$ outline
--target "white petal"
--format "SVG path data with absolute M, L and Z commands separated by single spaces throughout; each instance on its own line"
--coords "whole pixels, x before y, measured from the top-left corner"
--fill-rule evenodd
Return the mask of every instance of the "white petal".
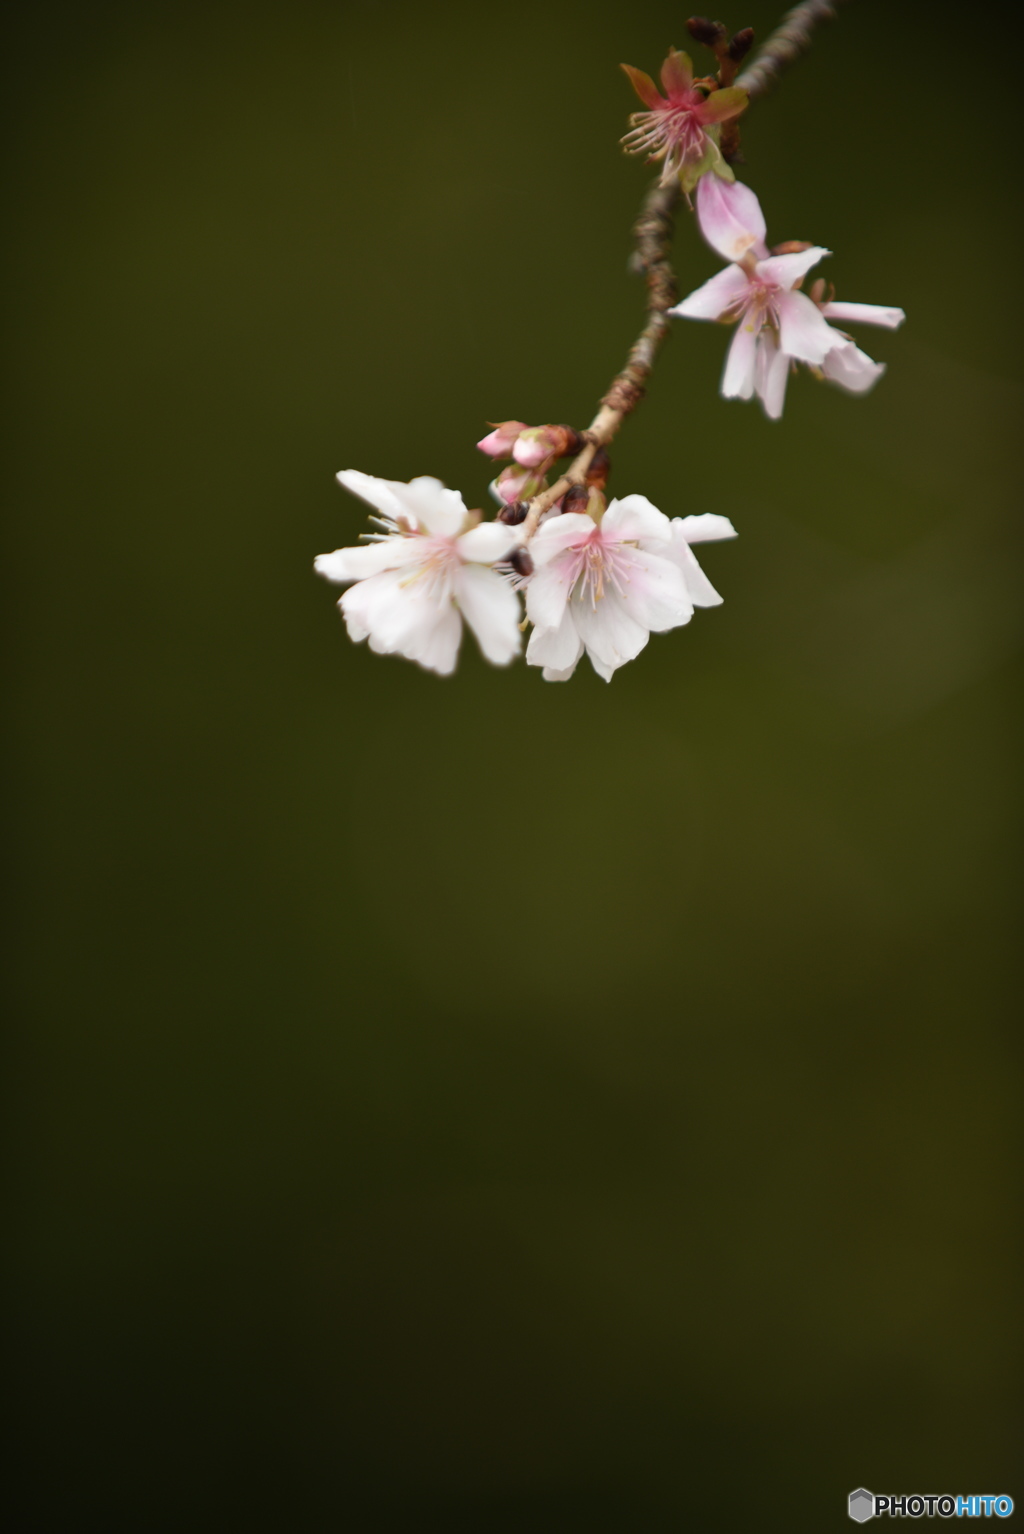
M 608 683 L 612 680 L 616 667 L 607 664 L 601 660 L 592 652 L 588 650 L 588 656 L 591 665 L 596 674 Z
M 583 513 L 553 515 L 541 524 L 531 540 L 530 551 L 535 567 L 540 567 L 570 547 L 582 545 L 594 532 L 595 524 L 592 518 Z
M 757 331 L 753 323 L 748 324 L 744 318 L 740 320 L 728 352 L 721 385 L 721 392 L 724 397 L 747 399 L 752 397 L 754 390 L 755 355 L 757 344 Z
M 826 378 L 838 384 L 849 392 L 862 393 L 870 389 L 885 370 L 885 364 L 875 362 L 851 341 L 834 348 L 829 352 L 822 365 L 822 370 Z
M 721 605 L 722 599 L 710 582 L 700 566 L 681 530 L 673 544 L 673 554 L 681 569 L 689 597 L 694 606 L 705 607 Z
M 826 318 L 842 322 L 865 323 L 895 329 L 905 321 L 905 313 L 902 309 L 866 304 L 839 302 L 832 302 L 825 305 L 823 311 Z
M 718 273 L 667 312 L 673 316 L 715 320 L 744 301 L 749 289 L 749 279 L 740 266 L 732 265 Z
M 679 534 L 688 543 L 725 539 L 737 536 L 736 530 L 729 519 L 719 514 L 706 513 L 702 514 L 692 514 L 685 517 L 672 519 L 673 543 Z
M 561 623 L 570 592 L 574 568 L 572 553 L 553 560 L 536 570 L 526 586 L 525 594 L 527 614 L 533 624 L 541 628 L 555 628 Z
M 456 543 L 457 552 L 462 561 L 488 565 L 507 557 L 519 541 L 518 531 L 500 522 L 482 522 L 459 537 Z
M 440 601 L 427 583 L 410 582 L 406 572 L 390 570 L 359 582 L 341 597 L 340 604 L 353 638 L 369 636 L 371 647 L 379 653 L 397 653 L 445 675 L 454 669 L 461 633 L 461 618 L 450 600 Z
M 579 634 L 592 658 L 595 656 L 613 669 L 634 658 L 648 642 L 649 631 L 631 617 L 615 592 L 606 590 L 604 596 L 594 603 L 578 597 L 571 605 L 572 616 Z
M 816 264 L 832 253 L 825 248 L 812 246 L 805 251 L 767 257 L 757 262 L 756 271 L 763 280 L 784 290 L 788 290 Z
M 602 520 L 601 529 L 603 539 L 624 541 L 651 540 L 658 542 L 666 541 L 671 537 L 669 519 L 644 496 L 637 494 L 632 494 L 620 499 L 615 499 L 609 505 Z
M 421 550 L 417 547 L 418 539 L 411 537 L 395 537 L 361 546 L 348 547 L 318 556 L 314 562 L 315 571 L 330 581 L 362 580 L 388 569 L 396 569 L 420 558 Z
M 542 676 L 545 681 L 556 682 L 563 682 L 571 679 L 575 672 L 576 668 L 576 662 L 571 666 L 564 669 L 557 669 L 549 667 L 545 667 L 542 672 Z M 581 645 L 580 650 L 580 654 L 582 657 L 583 650 Z
M 387 481 L 356 470 L 338 471 L 336 478 L 343 488 L 360 497 L 385 515 L 394 518 L 402 514 L 403 504 L 396 495 L 396 490 L 408 488 L 402 483 Z
M 456 577 L 456 592 L 458 604 L 466 621 L 474 633 L 485 657 L 495 665 L 505 665 L 520 651 L 522 638 L 519 626 L 521 612 L 518 598 L 510 582 L 493 570 L 477 564 L 463 566 Z
M 779 316 L 780 342 L 782 351 L 789 356 L 817 365 L 821 364 L 830 350 L 845 339 L 829 326 L 816 306 L 805 294 L 798 292 L 785 292 L 778 295 L 776 300 Z
M 689 598 L 684 577 L 678 563 L 657 553 L 637 549 L 629 552 L 628 576 L 619 595 L 625 611 L 639 625 L 650 632 L 663 632 L 688 622 L 692 615 L 692 604 Z M 667 541 L 659 545 L 659 550 L 668 550 L 670 545 Z
M 715 175 L 704 175 L 698 184 L 696 201 L 698 218 L 702 234 L 711 246 L 727 261 L 738 262 L 749 250 L 762 245 L 766 232 L 766 223 L 757 197 L 750 188 L 739 182 L 727 183 Z
M 576 629 L 571 610 L 566 608 L 558 625 L 551 628 L 535 628 L 530 637 L 526 655 L 527 663 L 536 666 L 543 666 L 549 670 L 571 674 L 583 652 L 583 646 Z
M 402 503 L 407 515 L 411 514 L 429 533 L 440 537 L 453 537 L 460 533 L 465 523 L 467 511 L 460 493 L 446 488 L 439 479 L 422 475 L 405 485 L 399 483 L 392 486 L 396 496 Z
M 770 419 L 778 419 L 782 417 L 786 388 L 790 370 L 790 358 L 788 353 L 779 347 L 773 336 L 766 332 L 762 337 L 758 355 L 755 382 L 756 391 L 762 400 L 765 412 Z M 801 295 L 789 295 L 797 298 Z

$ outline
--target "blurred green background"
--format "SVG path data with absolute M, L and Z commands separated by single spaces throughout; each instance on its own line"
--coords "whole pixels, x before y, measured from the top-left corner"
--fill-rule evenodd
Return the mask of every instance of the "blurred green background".
M 619 60 L 654 70 L 688 14 L 664 3 L 382 4 L 41 4 L 18 8 L 7 44 L 7 461 L 15 673 L 13 754 L 15 1290 L 25 1529 L 843 1529 L 849 1490 L 1024 1493 L 1020 1469 L 1020 1054 L 1014 1007 L 1019 847 L 1019 211 L 1010 186 L 1011 104 L 994 83 L 1011 9 L 854 3 L 745 127 L 746 179 L 763 198 L 771 238 L 821 241 L 841 298 L 905 306 L 905 330 L 859 337 L 891 370 L 866 400 L 795 379 L 781 425 L 716 395 L 726 333 L 679 322 L 643 405 L 614 446 L 612 490 L 644 493 L 670 515 L 716 509 L 742 536 L 700 555 L 726 603 L 651 645 L 609 688 L 584 667 L 568 687 L 483 665 L 470 643 L 448 683 L 350 644 L 312 556 L 357 538 L 365 510 L 332 481 L 342 466 L 398 479 L 433 472 L 483 506 L 489 465 L 473 448 L 486 420 L 587 421 L 641 322 L 642 288 L 626 271 L 630 225 L 650 172 L 618 151 L 632 99 Z M 683 216 L 676 258 L 683 293 L 718 268 Z M 777 10 L 753 0 L 726 20 L 768 33 Z

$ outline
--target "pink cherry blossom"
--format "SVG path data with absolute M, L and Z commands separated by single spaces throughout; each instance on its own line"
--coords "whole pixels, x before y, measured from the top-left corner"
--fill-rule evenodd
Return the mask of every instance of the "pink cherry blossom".
M 494 458 L 510 457 L 519 433 L 527 429 L 526 423 L 515 421 L 506 421 L 499 423 L 492 423 L 492 431 L 476 444 L 479 450 Z
M 666 94 L 663 98 L 649 75 L 628 65 L 622 66 L 648 111 L 631 114 L 631 131 L 621 140 L 628 154 L 645 154 L 650 161 L 664 160 L 660 183 L 667 186 L 677 175 L 683 174 L 685 191 L 689 191 L 702 171 L 717 166 L 720 174 L 731 179 L 710 128 L 740 114 L 749 102 L 745 91 L 735 86 L 706 93 L 694 84 L 691 60 L 686 54 L 671 48 L 661 70 L 661 82 Z
M 518 541 L 518 532 L 501 523 L 483 523 L 465 507 L 461 496 L 432 477 L 420 477 L 408 483 L 391 482 L 351 470 L 338 473 L 339 483 L 374 506 L 380 515 L 373 519 L 385 530 L 366 546 L 343 548 L 316 558 L 315 569 L 328 580 L 354 583 L 338 602 L 353 642 L 368 638 L 371 650 L 399 654 L 443 675 L 454 671 L 464 618 L 474 633 L 485 657 L 497 665 L 505 665 L 520 651 L 519 601 L 508 579 L 491 567 L 509 556 Z
M 568 680 L 585 650 L 595 671 L 606 681 L 646 646 L 650 633 L 665 631 L 688 622 L 695 606 L 715 605 L 720 599 L 703 574 L 688 545 L 700 538 L 735 536 L 726 518 L 709 516 L 670 520 L 641 495 L 632 495 L 612 502 L 599 523 L 586 513 L 566 513 L 541 524 L 530 545 L 535 571 L 526 586 L 526 612 L 534 626 L 527 651 L 527 664 L 542 666 L 545 680 Z
M 832 318 L 895 326 L 904 319 L 903 310 L 856 304 L 816 303 L 799 288 L 810 269 L 831 252 L 813 245 L 770 256 L 765 245 L 765 221 L 755 194 L 740 183 L 728 185 L 706 176 L 697 189 L 697 210 L 702 232 L 710 245 L 732 263 L 668 312 L 676 316 L 739 323 L 728 353 L 721 386 L 723 397 L 748 399 L 757 393 L 769 418 L 781 417 L 791 364 L 801 361 L 852 392 L 864 392 L 885 370 L 857 348 L 849 337 L 826 322 Z

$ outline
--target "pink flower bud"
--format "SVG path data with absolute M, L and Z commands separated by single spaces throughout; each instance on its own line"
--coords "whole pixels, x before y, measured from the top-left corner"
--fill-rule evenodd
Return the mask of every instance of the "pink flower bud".
M 507 421 L 499 423 L 490 423 L 494 428 L 491 432 L 477 443 L 478 449 L 489 456 L 496 458 L 509 457 L 512 453 L 514 444 L 521 431 L 527 429 L 525 423 L 517 421 Z
M 538 467 L 550 459 L 572 455 L 578 451 L 581 444 L 580 435 L 570 427 L 559 425 L 548 425 L 526 430 L 520 433 L 512 449 L 512 454 L 516 461 L 526 467 Z
M 529 501 L 545 487 L 545 478 L 529 469 L 510 465 L 503 469 L 491 485 L 491 492 L 500 503 L 509 504 L 520 500 Z

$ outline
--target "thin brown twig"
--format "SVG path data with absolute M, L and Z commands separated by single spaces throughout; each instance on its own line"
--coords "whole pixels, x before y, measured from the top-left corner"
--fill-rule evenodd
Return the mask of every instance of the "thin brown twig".
M 600 409 L 583 435 L 584 445 L 563 475 L 533 500 L 522 528 L 525 538 L 531 538 L 542 515 L 572 486 L 583 484 L 596 451 L 613 439 L 626 416 L 640 404 L 657 352 L 671 325 L 667 313 L 677 298 L 676 278 L 669 259 L 674 226 L 673 215 L 680 196 L 679 183 L 675 181 L 664 187 L 657 181 L 646 195 L 634 228 L 635 249 L 631 265 L 647 279 L 647 320 L 622 369 L 603 398 Z M 834 17 L 840 0 L 801 0 L 770 35 L 752 63 L 734 82 L 753 98 L 765 95 L 777 82 L 783 71 L 809 47 L 813 29 L 822 20 Z
M 752 63 L 738 77 L 735 84 L 746 90 L 751 99 L 762 96 L 776 84 L 783 71 L 809 48 L 815 26 L 824 20 L 835 18 L 840 0 L 803 0 L 785 15 L 786 16 L 760 49 Z

